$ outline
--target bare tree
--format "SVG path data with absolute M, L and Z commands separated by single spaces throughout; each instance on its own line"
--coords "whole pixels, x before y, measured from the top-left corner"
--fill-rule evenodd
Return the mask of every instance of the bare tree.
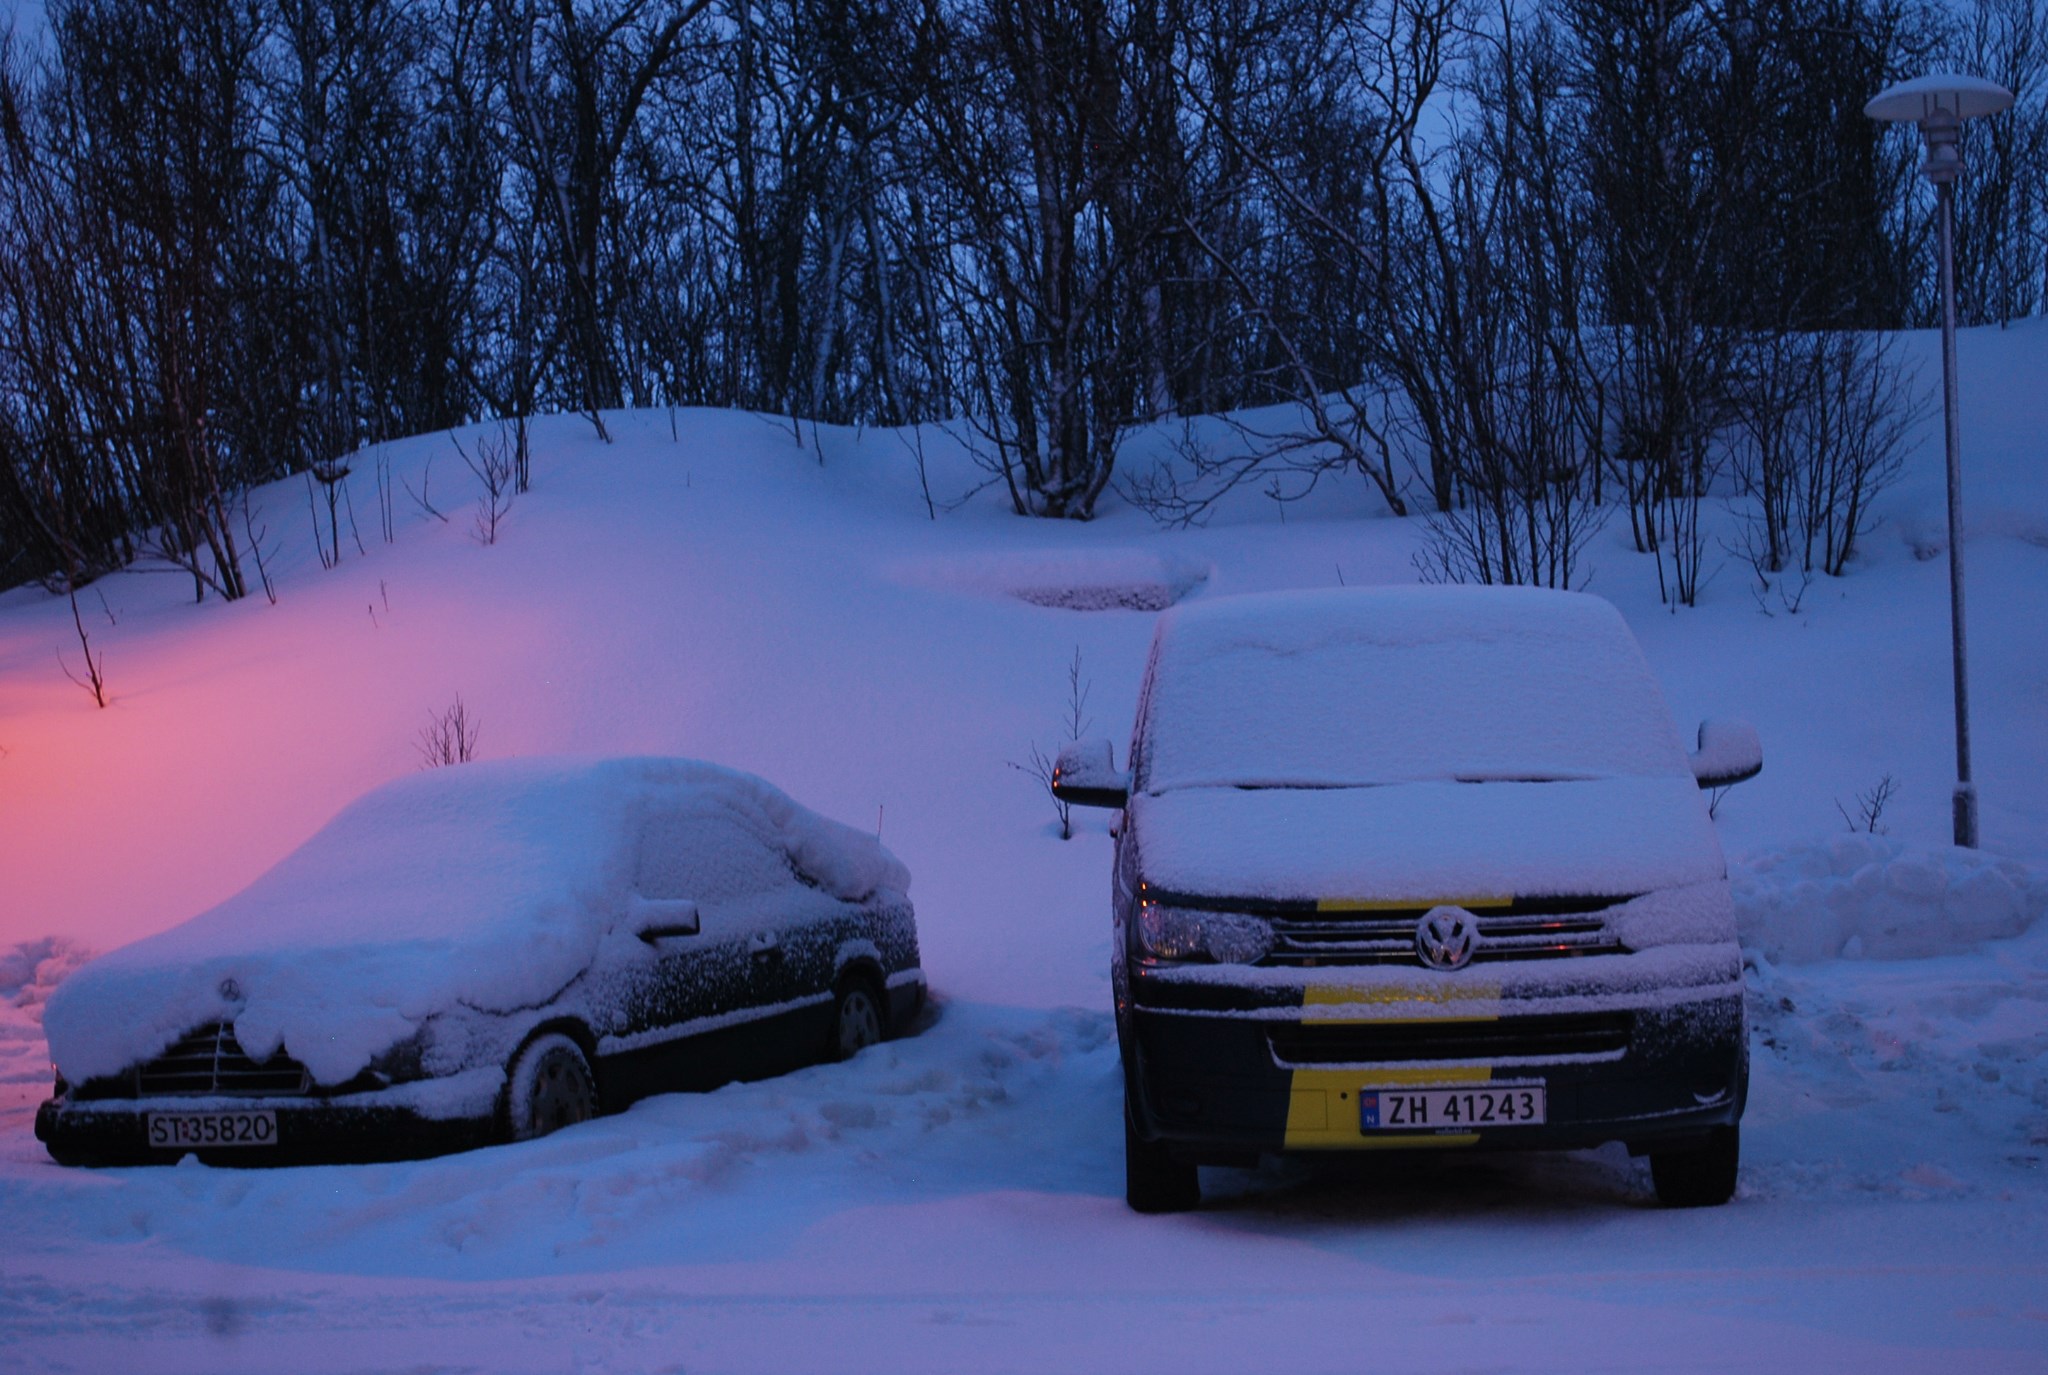
M 514 146 L 532 182 L 562 286 L 558 309 L 583 408 L 603 435 L 602 410 L 621 405 L 623 392 L 612 325 L 615 294 L 607 235 L 615 211 L 614 176 L 646 102 L 682 50 L 685 28 L 710 0 L 616 0 L 592 7 L 565 0 L 492 0 L 500 30 Z
M 1429 516 L 1429 537 L 1417 560 L 1425 578 L 1572 587 L 1585 543 L 1601 525 L 1597 480 L 1608 440 L 1610 357 L 1589 335 L 1584 309 L 1589 285 L 1581 249 L 1592 213 L 1571 147 L 1576 131 L 1565 108 L 1569 74 L 1558 31 L 1542 18 L 1526 23 L 1504 4 L 1471 64 L 1470 82 L 1482 106 L 1472 137 L 1454 151 L 1440 197 L 1411 156 L 1409 164 L 1426 260 L 1435 265 L 1442 333 L 1428 341 L 1443 357 L 1429 401 L 1441 436 L 1431 458 L 1439 492 L 1451 498 Z
M 1137 193 L 1138 163 L 1148 140 L 1126 122 L 1143 114 L 1131 103 L 1131 7 L 1103 0 L 989 0 L 954 11 L 934 10 L 931 22 L 943 26 L 931 92 L 922 105 L 922 154 L 955 237 L 939 273 L 939 294 L 967 357 L 968 416 L 985 462 L 1020 514 L 1087 519 L 1110 480 L 1123 434 L 1144 408 L 1143 249 L 1162 224 Z
M 530 416 L 575 409 L 679 404 L 734 405 L 818 421 L 951 424 L 1020 513 L 1084 519 L 1095 511 L 1133 426 L 1206 416 L 1172 475 L 1126 490 L 1169 520 L 1196 520 L 1241 484 L 1285 502 L 1329 480 L 1363 481 L 1397 514 L 1429 500 L 1432 575 L 1571 584 L 1585 537 L 1618 504 L 1674 605 L 1692 601 L 1709 570 L 1701 511 L 1727 454 L 1760 504 L 1762 564 L 1796 561 L 1783 406 L 1766 397 L 1757 334 L 1868 329 L 1926 317 L 1933 281 L 1910 143 L 1861 118 L 1857 94 L 1946 53 L 2019 89 L 2013 115 L 1971 128 L 1959 247 L 1966 317 L 2007 319 L 2048 302 L 2048 105 L 2042 15 L 2024 0 L 1972 0 L 1948 19 L 1915 0 L 923 0 L 226 0 L 65 0 L 37 54 L 0 44 L 0 583 L 41 578 L 52 591 L 146 556 L 184 571 L 198 596 L 248 591 L 251 486 L 304 472 L 324 560 L 339 559 L 356 454 L 377 455 L 380 529 L 394 538 L 394 487 L 379 444 L 397 436 L 505 418 L 515 494 L 531 482 Z M 1842 565 L 1841 531 L 1817 536 L 1817 566 Z
M 1955 262 L 1959 317 L 1966 323 L 2002 323 L 2039 312 L 2048 302 L 2048 15 L 2035 0 L 1975 0 L 1963 8 L 1945 46 L 1957 68 L 1996 80 L 2017 94 L 2015 108 L 2000 117 L 1966 124 L 1966 175 L 1957 182 Z
M 1889 827 L 1881 823 L 1882 816 L 1891 799 L 1897 794 L 1898 787 L 1893 776 L 1887 772 L 1871 789 L 1857 795 L 1857 813 L 1853 818 L 1837 799 L 1835 804 L 1849 831 L 1875 835 L 1888 834 Z
M 1168 389 L 1212 404 L 1283 403 L 1255 422 L 1237 420 L 1225 445 L 1183 445 L 1186 476 L 1164 471 L 1128 485 L 1128 495 L 1161 517 L 1181 524 L 1200 519 L 1231 490 L 1256 480 L 1281 501 L 1299 498 L 1336 473 L 1364 476 L 1396 515 L 1409 510 L 1396 454 L 1409 454 L 1395 430 L 1406 419 L 1434 420 L 1424 369 L 1433 357 L 1404 332 L 1413 310 L 1431 311 L 1443 298 L 1413 278 L 1413 262 L 1394 267 L 1390 235 L 1403 155 L 1425 110 L 1438 98 L 1456 5 L 1361 3 L 1279 5 L 1253 12 L 1226 9 L 1206 13 L 1179 55 L 1179 95 L 1198 115 L 1199 140 L 1186 146 L 1166 280 L 1180 333 L 1171 359 L 1193 375 Z
M 1794 485 L 1793 516 L 1802 568 L 1840 577 L 1855 552 L 1858 539 L 1873 527 L 1872 500 L 1900 474 L 1909 438 L 1929 414 L 1929 402 L 1913 374 L 1898 361 L 1894 346 L 1881 336 L 1833 332 L 1817 337 L 1810 354 L 1811 386 L 1805 403 L 1794 415 L 1792 444 L 1799 458 Z
M 1063 736 L 1061 747 L 1082 740 L 1092 722 L 1085 709 L 1091 686 L 1082 676 L 1082 656 L 1078 645 L 1067 669 L 1068 693 L 1062 728 Z M 1029 763 L 1010 762 L 1010 767 L 1030 776 L 1044 789 L 1056 812 L 1062 840 L 1072 838 L 1071 806 L 1054 792 L 1052 784 L 1060 746 L 1048 753 L 1033 743 L 1030 748 Z
M 429 724 L 421 729 L 416 744 L 423 769 L 441 767 L 469 762 L 473 759 L 478 738 L 479 724 L 469 714 L 459 692 L 450 707 L 438 713 L 430 713 Z
M 273 475 L 237 442 L 240 419 L 275 407 L 275 390 L 228 386 L 264 254 L 274 187 L 250 156 L 259 24 L 249 9 L 186 2 L 143 6 L 128 0 L 81 0 L 58 13 L 53 54 L 34 105 L 11 95 L 7 137 L 20 255 L 11 287 L 18 356 L 53 396 L 16 409 L 22 446 L 70 474 L 100 470 L 113 479 L 93 486 L 118 499 L 139 551 L 185 570 L 197 594 L 238 598 L 247 591 L 234 515 L 237 493 L 252 479 Z M 62 517 L 48 527 L 60 548 L 80 526 Z
M 103 709 L 108 705 L 104 674 L 104 651 L 95 654 L 77 604 L 76 585 L 68 588 L 68 597 L 84 663 L 85 678 L 80 678 L 65 664 L 60 649 L 59 656 L 60 667 L 71 681 L 89 690 L 98 708 Z
M 463 446 L 459 438 L 451 431 L 449 437 L 463 461 L 483 487 L 483 496 L 478 499 L 471 532 L 477 542 L 486 546 L 495 545 L 500 524 L 520 490 L 520 443 L 515 424 L 501 425 L 496 433 L 478 436 L 474 453 Z
M 1729 434 L 1732 469 L 1740 496 L 1753 503 L 1744 512 L 1745 525 L 1739 549 L 1764 587 L 1785 567 L 1789 556 L 1799 453 L 1795 447 L 1794 421 L 1806 399 L 1812 372 L 1808 336 L 1782 329 L 1761 331 L 1741 342 L 1733 428 Z

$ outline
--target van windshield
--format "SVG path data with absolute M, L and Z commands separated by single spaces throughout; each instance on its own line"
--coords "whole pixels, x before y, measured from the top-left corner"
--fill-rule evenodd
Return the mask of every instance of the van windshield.
M 1496 588 L 1410 588 L 1250 597 L 1189 606 L 1162 623 L 1155 645 L 1138 787 L 1154 792 L 1191 787 L 1356 787 L 1420 781 L 1542 781 L 1691 774 L 1658 686 L 1626 625 L 1610 605 L 1594 597 Z

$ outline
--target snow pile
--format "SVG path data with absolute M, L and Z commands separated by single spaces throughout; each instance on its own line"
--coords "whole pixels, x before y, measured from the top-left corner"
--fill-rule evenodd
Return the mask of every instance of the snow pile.
M 986 1189 L 1014 1188 L 1047 1174 L 1068 1188 L 1092 1166 L 1103 1085 L 1117 1074 L 1113 1021 L 1107 1011 L 1070 1009 L 1046 1013 L 974 1007 L 944 1013 L 945 1035 L 928 1032 L 870 1047 L 851 1060 L 701 1094 L 657 1094 L 620 1114 L 502 1152 L 482 1152 L 384 1169 L 384 1183 L 342 1170 L 301 1233 L 309 1249 L 345 1258 L 366 1239 L 403 1232 L 411 1263 L 449 1275 L 560 1273 L 602 1266 L 674 1264 L 678 1254 L 741 1254 L 815 1226 L 819 1201 L 854 1196 L 868 1203 L 951 1190 L 965 1178 Z M 1018 1130 L 1043 1143 L 1048 1159 L 1008 1172 L 991 1167 L 987 1141 Z M 234 1205 L 251 1217 L 289 1195 L 289 1184 L 266 1174 L 254 1195 Z M 934 1175 L 933 1160 L 948 1160 L 948 1171 Z
M 1731 881 L 1742 944 L 1775 963 L 1813 963 L 1838 957 L 1884 959 L 1922 958 L 1966 951 L 1984 941 L 2021 935 L 2048 911 L 2048 875 L 2015 861 L 1968 849 L 1911 846 L 1886 836 L 1854 833 L 1753 855 L 1731 868 Z
M 2006 1244 L 1999 1227 L 2039 1225 L 2028 1190 L 2037 1189 L 2048 1136 L 2048 1014 L 2048 927 L 1983 951 L 1944 958 L 1773 964 L 1751 957 L 1749 1010 L 1753 1053 L 1752 1097 L 1744 1147 L 1775 1132 L 1780 1143 L 1744 1160 L 1745 1197 L 1806 1203 L 1825 1198 L 1925 1200 L 1978 1196 L 2000 1214 L 1975 1234 L 1986 1250 Z
M 1197 786 L 1340 786 L 1433 780 L 1466 782 L 1692 775 L 1659 687 L 1624 620 L 1611 604 L 1589 595 L 1501 587 L 1402 587 L 1288 592 L 1205 601 L 1173 610 L 1158 625 L 1147 737 L 1137 786 L 1154 791 Z
M 899 580 L 918 586 L 963 589 L 990 595 L 1013 597 L 1040 606 L 1085 611 L 1122 610 L 1161 611 L 1183 600 L 1208 580 L 1210 569 L 1204 562 L 1147 551 L 1107 549 L 1026 551 L 970 558 L 930 558 L 900 562 L 894 571 Z
M 343 1083 L 432 1014 L 463 1005 L 480 1012 L 503 1012 L 544 1003 L 592 965 L 605 938 L 631 910 L 638 834 L 670 814 L 713 814 L 790 861 L 774 877 L 784 889 L 805 892 L 811 883 L 849 901 L 908 886 L 908 873 L 875 839 L 807 811 L 759 778 L 691 760 L 526 760 L 471 764 L 412 775 L 362 797 L 241 894 L 169 931 L 114 952 L 79 971 L 50 1000 L 45 1021 L 52 1056 L 73 1081 L 115 1073 L 209 1020 L 233 1020 L 241 1047 L 259 1061 L 286 1049 L 322 1083 Z M 758 875 L 734 880 L 758 897 Z
M 18 944 L 0 953 L 0 1083 L 46 1083 L 51 1076 L 41 1023 L 43 1007 L 59 983 L 90 957 L 87 949 L 62 937 L 53 936 Z

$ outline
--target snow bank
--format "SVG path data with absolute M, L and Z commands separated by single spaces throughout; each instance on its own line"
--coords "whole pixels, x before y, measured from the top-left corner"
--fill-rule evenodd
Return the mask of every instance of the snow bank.
M 1174 609 L 1159 624 L 1140 787 L 1149 790 L 1211 785 L 1351 785 L 1401 782 L 1692 776 L 1661 691 L 1624 621 L 1612 605 L 1592 596 L 1525 588 L 1399 587 L 1291 592 L 1211 600 Z
M 319 1083 L 343 1083 L 433 1014 L 462 1004 L 481 1012 L 505 1012 L 546 1002 L 593 963 L 601 943 L 629 910 L 639 829 L 657 815 L 673 812 L 715 815 L 788 855 L 798 870 L 774 876 L 792 890 L 807 881 L 854 901 L 883 889 L 907 891 L 908 873 L 874 838 L 810 812 L 758 778 L 696 761 L 527 759 L 465 765 L 406 777 L 362 797 L 242 893 L 182 925 L 93 961 L 65 983 L 50 1000 L 44 1021 L 52 1056 L 70 1080 L 109 1074 L 156 1053 L 194 1025 L 232 1019 L 242 1048 L 260 1061 L 282 1048 L 303 1062 Z
M 1922 958 L 1965 951 L 1984 941 L 2021 935 L 2048 911 L 2048 875 L 2015 861 L 1967 849 L 1917 847 L 1882 835 L 1842 834 L 1823 842 L 1786 847 L 1751 856 L 1731 867 L 1731 883 L 1742 943 L 1774 963 L 1812 963 L 1841 957 L 1883 959 Z
M 85 947 L 58 936 L 49 936 L 0 951 L 0 1083 L 47 1083 L 51 1073 L 41 1024 L 43 1007 L 60 982 L 90 957 Z
M 898 580 L 919 586 L 966 590 L 983 594 L 1012 597 L 1041 606 L 1087 611 L 1116 610 L 1161 611 L 1183 600 L 1208 580 L 1210 569 L 1204 562 L 1147 551 L 1107 549 L 1035 550 L 981 556 L 915 559 L 898 563 L 893 570 Z

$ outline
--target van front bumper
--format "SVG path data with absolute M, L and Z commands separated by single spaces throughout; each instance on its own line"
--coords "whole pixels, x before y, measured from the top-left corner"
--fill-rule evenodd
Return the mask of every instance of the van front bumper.
M 1224 972 L 1134 968 L 1122 1028 L 1130 1109 L 1140 1136 L 1169 1144 L 1183 1158 L 1223 1164 L 1270 1152 L 1459 1147 L 1570 1150 L 1620 1140 L 1636 1151 L 1681 1145 L 1740 1119 L 1747 1091 L 1746 1030 L 1738 955 L 1715 971 L 1724 976 L 1685 985 L 1601 989 L 1601 970 L 1585 969 L 1594 981 L 1526 987 L 1455 977 L 1440 982 L 1372 971 L 1331 970 L 1335 983 L 1247 970 L 1261 977 L 1236 984 Z M 1503 1086 L 1542 1085 L 1546 1110 L 1541 1124 L 1441 1125 L 1421 1132 L 1365 1127 L 1360 1092 L 1394 1088 Z

